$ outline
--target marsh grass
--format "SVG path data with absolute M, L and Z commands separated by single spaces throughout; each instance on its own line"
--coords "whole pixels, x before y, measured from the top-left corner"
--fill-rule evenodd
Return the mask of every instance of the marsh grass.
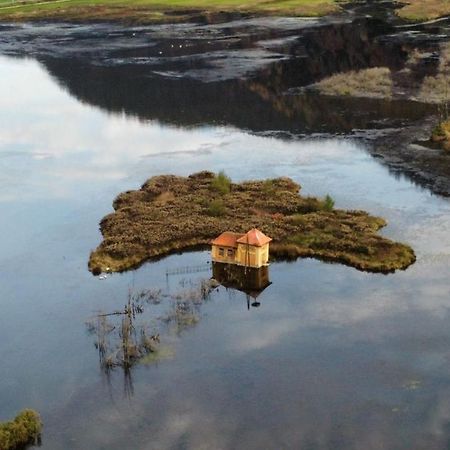
M 404 5 L 396 12 L 399 16 L 405 19 L 413 21 L 421 21 L 435 19 L 450 14 L 450 2 L 447 0 L 409 0 L 406 2 L 401 2 L 400 5 Z
M 357 71 L 351 71 L 334 75 L 323 80 L 313 85 L 321 94 L 335 96 L 371 97 L 372 98 L 391 98 L 393 86 L 390 69 L 385 67 L 377 67 L 375 68 L 370 68 Z
M 210 172 L 201 172 L 185 178 L 169 175 L 153 177 L 144 184 L 140 190 L 127 192 L 119 195 L 114 202 L 115 212 L 105 217 L 100 224 L 104 240 L 90 256 L 89 269 L 95 274 L 106 270 L 121 271 L 135 267 L 146 260 L 197 246 L 208 246 L 210 241 L 226 230 L 244 233 L 255 226 L 272 238 L 271 257 L 285 256 L 283 244 L 290 244 L 289 253 L 299 256 L 315 256 L 343 262 L 361 270 L 388 271 L 405 268 L 416 260 L 412 248 L 377 235 L 377 231 L 386 224 L 383 219 L 371 216 L 362 211 L 346 211 L 334 209 L 332 199 L 305 198 L 299 195 L 300 186 L 287 177 L 271 180 L 269 190 L 267 181 L 249 181 L 237 184 L 231 183 L 230 192 L 222 195 L 211 186 L 217 176 Z M 211 216 L 209 205 L 218 199 L 226 206 L 223 214 Z M 161 192 L 172 191 L 175 200 L 163 205 L 154 201 Z M 302 234 L 302 243 L 292 247 L 291 237 Z M 370 257 L 358 250 L 364 246 L 371 248 Z M 399 250 L 404 250 L 409 257 L 399 257 Z M 318 252 L 320 241 L 322 245 Z
M 443 150 L 450 153 L 450 119 L 442 122 L 436 126 L 432 133 L 432 138 L 431 136 L 432 142 L 439 143 Z
M 39 415 L 36 411 L 29 409 L 25 409 L 17 415 L 14 420 L 0 424 L 0 450 L 16 450 L 20 448 L 24 448 L 27 445 L 37 444 L 40 438 L 40 434 L 42 430 L 42 423 Z

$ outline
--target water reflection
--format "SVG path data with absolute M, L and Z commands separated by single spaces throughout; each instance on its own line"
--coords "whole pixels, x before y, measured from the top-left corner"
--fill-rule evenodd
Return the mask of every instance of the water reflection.
M 259 307 L 261 303 L 257 300 L 260 295 L 271 283 L 269 280 L 269 266 L 263 266 L 259 268 L 246 267 L 242 266 L 216 262 L 212 262 L 213 274 L 213 278 L 223 286 L 229 289 L 235 289 L 244 292 L 247 298 L 247 307 Z
M 330 98 L 309 94 L 295 94 L 288 89 L 302 87 L 334 73 L 370 67 L 385 66 L 395 70 L 402 69 L 413 45 L 425 45 L 419 38 L 416 44 L 413 36 L 397 34 L 395 28 L 383 21 L 357 17 L 351 21 L 318 22 L 290 19 L 257 19 L 218 25 L 188 25 L 130 28 L 100 25 L 96 27 L 61 25 L 34 27 L 20 27 L 4 33 L 0 43 L 0 52 L 19 55 L 34 55 L 61 86 L 80 101 L 107 111 L 180 126 L 190 126 L 208 123 L 229 125 L 258 132 L 283 130 L 295 134 L 313 131 L 348 132 L 355 129 L 384 127 L 387 117 L 392 127 L 407 120 L 422 118 L 434 108 L 412 102 Z M 414 87 L 425 76 L 436 70 L 436 60 L 415 74 Z M 436 37 L 425 44 L 431 47 L 438 42 Z M 411 90 L 409 80 L 405 89 Z
M 100 312 L 86 322 L 87 332 L 94 337 L 94 345 L 98 353 L 100 366 L 106 377 L 107 383 L 111 390 L 111 372 L 118 367 L 123 371 L 124 393 L 128 398 L 134 394 L 132 369 L 139 364 L 143 365 L 155 364 L 173 356 L 173 351 L 170 347 L 170 336 L 173 332 L 177 335 L 197 325 L 201 318 L 201 307 L 210 300 L 213 292 L 217 293 L 220 286 L 245 293 L 248 309 L 261 306 L 258 298 L 271 283 L 269 279 L 269 267 L 254 268 L 213 262 L 212 267 L 212 279 L 181 279 L 175 291 L 169 287 L 169 280 L 165 290 L 159 289 L 145 289 L 133 293 L 130 288 L 127 301 L 124 308 L 110 312 Z M 189 267 L 166 270 L 166 278 L 183 273 L 193 273 L 202 271 L 195 266 L 191 271 Z M 211 265 L 207 266 L 211 271 Z
M 394 101 L 326 97 L 314 94 L 287 94 L 284 89 L 290 84 L 283 80 L 277 80 L 285 70 L 289 74 L 298 72 L 289 67 L 279 67 L 273 71 L 262 72 L 254 79 L 204 83 L 190 78 L 173 79 L 155 74 L 148 74 L 148 69 L 139 65 L 122 67 L 100 67 L 78 60 L 46 59 L 42 62 L 51 75 L 74 96 L 82 101 L 108 111 L 137 117 L 143 120 L 152 120 L 180 126 L 193 126 L 207 123 L 229 125 L 256 132 L 281 131 L 297 134 L 314 131 L 329 132 L 349 132 L 355 129 L 386 127 L 385 120 L 389 118 L 389 126 L 398 126 L 407 119 L 416 120 L 436 109 L 428 105 L 400 100 Z M 128 82 L 132 76 L 133 83 Z

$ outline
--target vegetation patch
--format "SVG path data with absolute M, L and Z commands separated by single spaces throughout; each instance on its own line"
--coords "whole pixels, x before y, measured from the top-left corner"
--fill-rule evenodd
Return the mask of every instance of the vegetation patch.
M 446 104 L 450 103 L 450 43 L 441 44 L 440 53 L 440 58 L 438 70 L 435 75 L 425 77 L 421 86 L 417 100 L 429 103 Z
M 33 445 L 38 442 L 42 428 L 42 423 L 39 415 L 36 411 L 29 409 L 25 409 L 17 415 L 14 420 L 0 424 L 0 449 L 5 450 L 16 450 L 27 445 Z
M 333 209 L 334 201 L 330 198 L 324 200 L 299 196 L 300 186 L 288 178 L 279 178 L 268 181 L 250 181 L 230 184 L 228 193 L 219 192 L 214 186 L 218 176 L 210 172 L 201 172 L 187 177 L 164 175 L 151 178 L 139 190 L 122 193 L 112 202 L 115 212 L 103 218 L 99 226 L 105 240 L 90 254 L 89 269 L 95 274 L 107 271 L 122 271 L 136 267 L 146 260 L 197 246 L 205 246 L 225 230 L 244 233 L 255 226 L 273 238 L 270 256 L 282 258 L 312 257 L 344 263 L 361 270 L 380 272 L 388 272 L 406 268 L 415 261 L 414 251 L 408 246 L 392 241 L 376 234 L 387 223 L 381 218 L 372 216 L 362 211 L 348 211 Z M 211 204 L 218 201 L 227 207 L 218 215 L 211 215 Z M 174 198 L 164 203 L 156 201 L 163 192 L 171 192 Z
M 405 19 L 413 21 L 420 21 L 436 19 L 450 14 L 450 2 L 447 0 L 409 0 L 400 2 L 406 5 L 399 9 L 397 12 L 399 16 Z
M 206 20 L 213 21 L 222 15 L 226 18 L 227 14 L 239 14 L 305 16 L 322 16 L 339 11 L 338 0 L 269 0 L 265 1 L 253 0 L 240 1 L 236 0 L 218 0 L 211 2 L 204 0 L 51 0 L 44 1 L 26 0 L 18 2 L 14 0 L 0 0 L 0 20 L 13 20 L 22 21 L 50 19 L 55 20 L 88 21 L 115 21 L 139 23 L 180 22 L 201 18 Z
M 312 86 L 322 94 L 326 95 L 343 96 L 381 98 L 391 98 L 393 86 L 390 69 L 385 67 L 377 67 L 375 68 L 370 68 L 357 71 L 351 71 L 334 75 L 324 79 Z
M 437 126 L 435 128 L 432 133 L 432 138 L 431 136 L 432 141 L 439 144 L 445 152 L 450 152 L 450 119 L 442 122 Z

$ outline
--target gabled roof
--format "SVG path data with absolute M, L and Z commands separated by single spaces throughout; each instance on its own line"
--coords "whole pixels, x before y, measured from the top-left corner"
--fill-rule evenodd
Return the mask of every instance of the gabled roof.
M 247 244 L 250 245 L 260 247 L 272 241 L 272 239 L 264 234 L 260 231 L 258 229 L 254 228 L 241 237 L 237 239 L 237 243 Z
M 212 245 L 215 245 L 227 247 L 232 247 L 236 248 L 237 246 L 237 240 L 245 235 L 241 233 L 236 233 L 227 231 L 222 233 L 222 234 L 212 241 Z

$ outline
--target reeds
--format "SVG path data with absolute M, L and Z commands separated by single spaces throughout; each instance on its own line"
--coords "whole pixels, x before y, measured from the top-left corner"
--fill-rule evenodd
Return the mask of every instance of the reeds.
M 97 350 L 101 368 L 107 372 L 119 366 L 127 371 L 142 361 L 154 363 L 169 353 L 166 348 L 161 351 L 161 338 L 162 326 L 169 327 L 170 331 L 179 334 L 183 331 L 197 324 L 200 319 L 200 306 L 208 300 L 212 291 L 217 285 L 214 280 L 202 280 L 195 284 L 185 287 L 175 294 L 163 294 L 160 289 L 145 290 L 135 293 L 129 292 L 127 303 L 123 309 L 107 313 L 100 313 L 86 322 L 87 331 L 96 337 L 94 345 Z M 152 318 L 153 326 L 149 325 L 144 316 L 147 307 L 159 305 L 164 297 L 168 302 L 168 307 L 164 313 Z

